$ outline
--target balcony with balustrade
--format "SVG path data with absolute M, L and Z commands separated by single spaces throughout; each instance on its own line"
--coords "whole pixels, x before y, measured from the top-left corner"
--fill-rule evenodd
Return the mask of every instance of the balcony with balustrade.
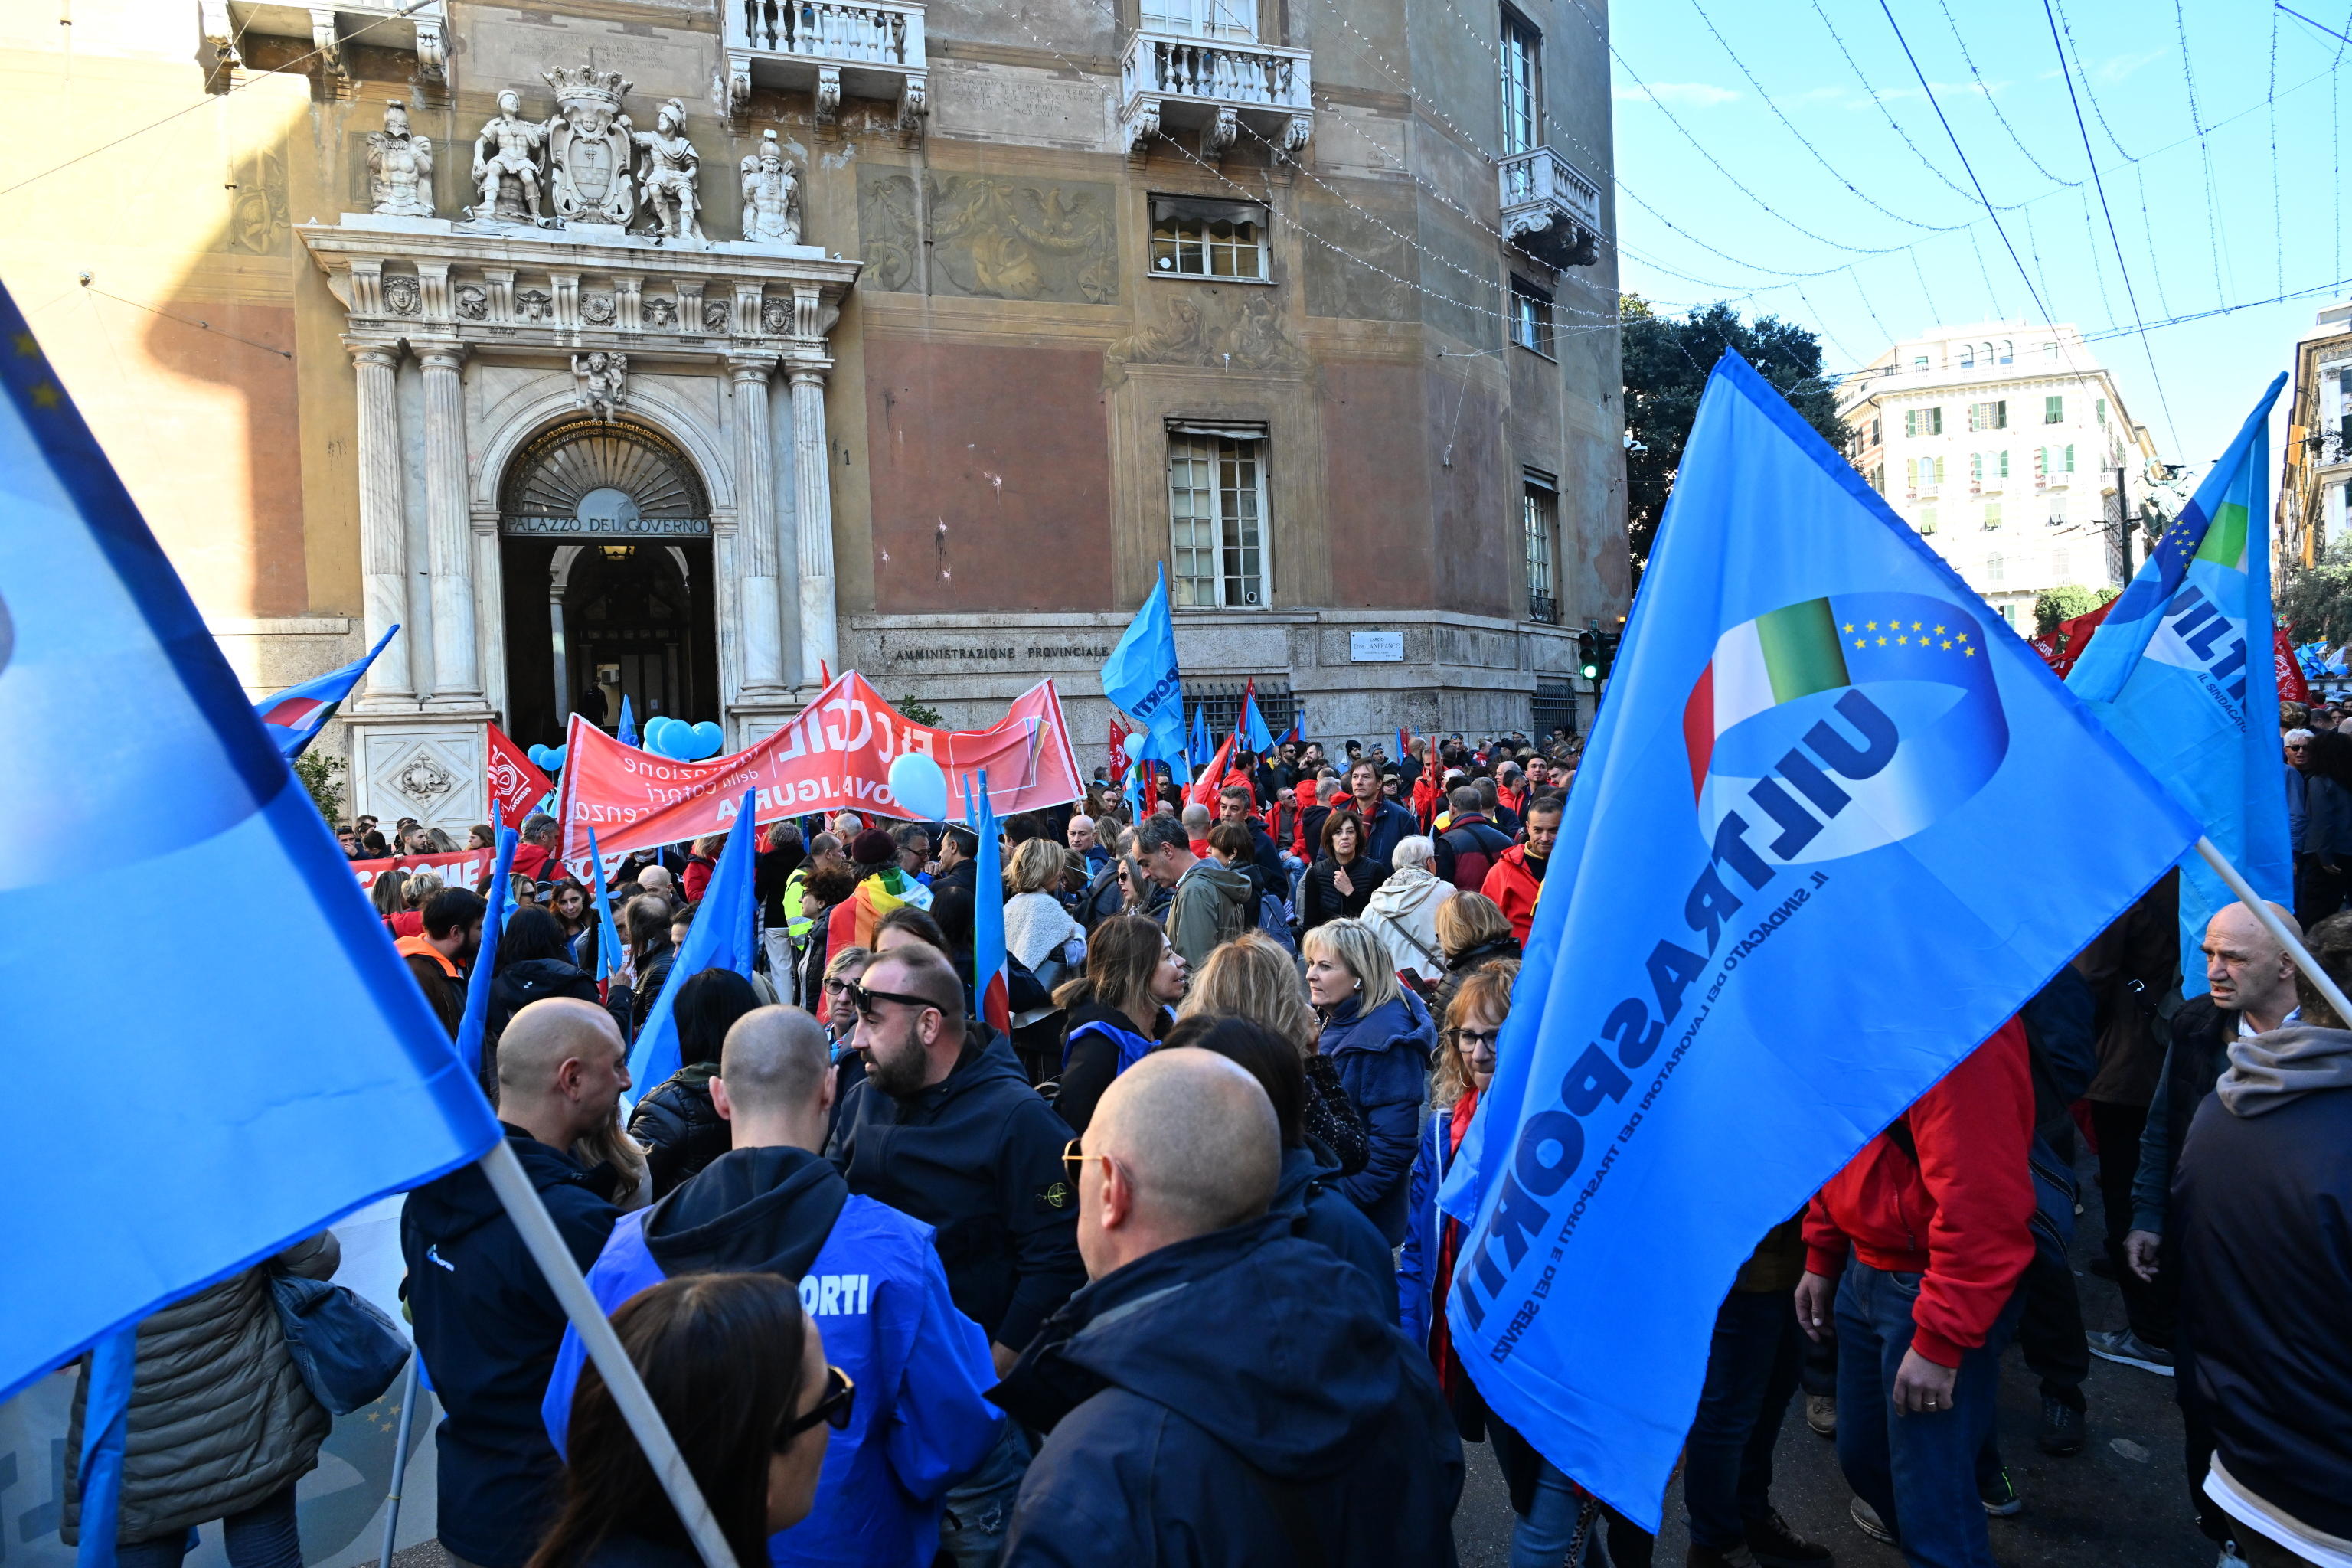
M 1139 29 L 1131 37 L 1123 60 L 1121 126 L 1128 153 L 1138 153 L 1150 140 L 1179 129 L 1200 131 L 1203 154 L 1214 157 L 1234 144 L 1244 130 L 1274 146 L 1294 153 L 1306 147 L 1313 126 L 1309 51 L 1265 45 L 1251 40 Z
M 814 94 L 816 117 L 821 124 L 836 121 L 844 94 L 895 101 L 899 131 L 913 132 L 926 112 L 927 62 L 924 5 L 895 0 L 721 0 L 730 113 L 740 121 L 747 117 L 753 84 Z
M 1502 158 L 1499 166 L 1501 217 L 1505 239 L 1555 270 L 1591 265 L 1596 259 L 1601 228 L 1601 197 L 1598 186 L 1548 146 Z

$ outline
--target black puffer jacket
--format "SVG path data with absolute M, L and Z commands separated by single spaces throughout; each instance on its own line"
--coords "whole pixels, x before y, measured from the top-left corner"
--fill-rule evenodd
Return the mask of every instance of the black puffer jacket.
M 629 1123 L 629 1134 L 646 1149 L 654 1200 L 660 1199 L 730 1150 L 732 1137 L 729 1124 L 717 1114 L 708 1086 L 718 1068 L 727 1033 L 740 1018 L 758 1005 L 758 994 L 746 978 L 729 970 L 710 969 L 692 975 L 680 985 L 674 1007 L 683 1068 L 641 1100 Z

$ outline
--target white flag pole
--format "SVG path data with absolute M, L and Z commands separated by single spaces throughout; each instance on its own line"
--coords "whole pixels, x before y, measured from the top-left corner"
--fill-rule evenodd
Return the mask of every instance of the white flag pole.
M 566 1245 L 509 1143 L 503 1137 L 478 1163 L 570 1320 L 705 1563 L 707 1568 L 740 1568 L 648 1393 L 603 1310 L 598 1307 Z
M 404 1481 L 404 1474 L 417 1401 L 421 1394 L 421 1352 L 412 1343 L 409 1360 L 403 1378 L 401 1404 L 378 1568 L 392 1568 Z
M 2208 837 L 2200 837 L 2196 848 L 2209 866 L 2220 876 L 2295 963 L 2298 968 L 2333 1008 L 2343 1026 L 2352 1026 L 2352 1003 L 2305 948 Z

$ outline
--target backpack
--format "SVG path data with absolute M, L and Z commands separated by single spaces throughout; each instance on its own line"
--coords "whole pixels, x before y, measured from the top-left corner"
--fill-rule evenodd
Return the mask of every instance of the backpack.
M 1279 896 L 1269 892 L 1260 896 L 1256 930 L 1288 952 L 1294 953 L 1297 952 L 1297 944 L 1292 930 L 1294 916 L 1288 903 Z

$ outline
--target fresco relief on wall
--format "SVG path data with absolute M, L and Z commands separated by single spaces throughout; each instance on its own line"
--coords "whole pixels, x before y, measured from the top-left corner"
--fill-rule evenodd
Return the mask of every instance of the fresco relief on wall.
M 931 247 L 930 289 L 938 295 L 1089 304 L 1115 303 L 1118 296 L 1110 185 L 1092 182 L 1018 180 L 983 174 L 932 174 L 927 187 Z M 860 169 L 860 233 L 866 269 L 861 286 L 888 291 L 908 291 L 918 288 L 917 252 L 920 242 L 914 176 L 884 166 Z
M 1307 368 L 1306 355 L 1284 331 L 1275 292 L 1265 289 L 1183 287 L 1152 289 L 1160 297 L 1155 317 L 1131 335 L 1116 341 L 1106 352 L 1106 382 L 1116 385 L 1130 364 L 1192 365 L 1266 374 L 1297 374 Z
M 1417 257 L 1405 237 L 1412 233 L 1417 222 L 1411 200 L 1397 200 L 1390 191 L 1370 183 L 1354 183 L 1347 193 L 1353 207 L 1317 189 L 1298 193 L 1299 222 L 1328 243 L 1307 242 L 1302 254 L 1307 314 L 1362 320 L 1411 321 L 1418 315 L 1418 296 L 1403 279 L 1418 279 Z
M 225 194 L 229 197 L 229 221 L 219 248 L 226 251 L 278 256 L 287 253 L 290 233 L 287 173 L 283 159 L 274 150 L 248 153 L 235 163 L 235 187 Z

